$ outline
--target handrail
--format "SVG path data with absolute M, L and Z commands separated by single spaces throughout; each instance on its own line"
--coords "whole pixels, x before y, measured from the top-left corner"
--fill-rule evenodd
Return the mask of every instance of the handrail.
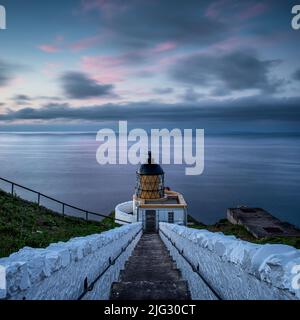
M 92 291 L 95 285 L 100 279 L 110 268 L 110 267 L 114 265 L 117 260 L 127 249 L 131 243 L 135 240 L 142 230 L 142 228 L 140 228 L 138 232 L 130 239 L 124 247 L 122 247 L 120 253 L 113 259 L 109 258 L 108 265 L 90 284 L 86 284 L 84 290 L 77 300 L 82 300 L 83 297 L 90 291 Z
M 215 296 L 218 300 L 224 300 L 221 296 L 212 286 L 206 278 L 200 273 L 199 268 L 199 263 L 197 267 L 193 266 L 195 265 L 182 253 L 185 251 L 179 249 L 176 244 L 174 240 L 173 242 L 172 240 L 165 232 L 160 229 L 159 230 L 164 236 L 173 246 L 187 263 L 189 264 L 193 271 L 194 272 L 198 275 L 205 284 Z
M 65 213 L 65 207 L 70 208 L 76 210 L 85 214 L 85 220 L 89 221 L 89 215 L 92 215 L 109 219 L 113 221 L 117 221 L 130 224 L 131 222 L 126 221 L 124 220 L 118 219 L 102 214 L 80 208 L 73 205 L 68 204 L 62 201 L 55 199 L 40 192 L 36 191 L 32 189 L 19 184 L 11 181 L 7 179 L 3 178 L 0 177 L 0 180 L 5 182 L 11 184 L 11 194 L 14 195 L 14 188 L 15 186 L 23 189 L 30 192 L 34 193 L 38 195 L 38 204 L 40 207 L 40 203 L 41 197 L 42 197 L 60 204 L 62 205 L 62 214 L 64 217 Z

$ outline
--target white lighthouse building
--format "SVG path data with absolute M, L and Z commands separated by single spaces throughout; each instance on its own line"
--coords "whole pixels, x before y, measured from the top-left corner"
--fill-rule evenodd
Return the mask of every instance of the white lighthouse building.
M 141 221 L 145 230 L 149 232 L 153 232 L 157 231 L 159 222 L 164 222 L 173 223 L 181 225 L 186 225 L 187 219 L 187 205 L 182 195 L 178 192 L 172 191 L 164 186 L 164 172 L 160 165 L 153 163 L 151 156 L 151 152 L 148 152 L 148 162 L 141 165 L 136 174 L 137 175 L 136 188 L 133 200 L 117 205 L 115 209 L 115 214 L 116 222 L 120 223 L 117 219 L 130 222 L 134 222 Z

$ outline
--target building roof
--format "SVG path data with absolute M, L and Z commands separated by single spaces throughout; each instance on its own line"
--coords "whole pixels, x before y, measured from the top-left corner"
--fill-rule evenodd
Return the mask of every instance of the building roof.
M 138 174 L 143 175 L 163 175 L 164 173 L 164 172 L 160 165 L 150 163 L 152 164 L 142 164 L 137 172 Z
M 148 154 L 148 159 L 147 163 L 141 165 L 137 173 L 141 175 L 163 175 L 164 173 L 164 172 L 160 165 L 158 164 L 153 163 L 152 157 L 151 155 L 151 151 L 149 151 Z
M 182 195 L 183 194 L 177 193 L 179 192 L 169 190 L 165 190 L 165 194 L 164 198 L 151 200 L 152 199 L 145 199 L 139 198 L 135 195 L 133 196 L 133 200 L 139 202 L 139 207 L 142 208 L 150 208 L 148 209 L 155 208 L 174 208 L 172 209 L 181 208 L 185 208 L 188 206 L 187 205 Z

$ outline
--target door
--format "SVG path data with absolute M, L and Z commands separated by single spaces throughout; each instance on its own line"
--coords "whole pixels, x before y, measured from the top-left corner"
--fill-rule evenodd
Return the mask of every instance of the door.
M 148 232 L 156 232 L 156 211 L 154 210 L 146 210 L 145 215 L 145 231 Z

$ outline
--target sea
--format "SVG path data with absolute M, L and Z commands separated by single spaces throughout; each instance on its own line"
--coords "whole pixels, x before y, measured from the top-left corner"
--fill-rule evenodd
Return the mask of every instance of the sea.
M 212 224 L 225 217 L 228 208 L 244 205 L 263 208 L 282 220 L 300 226 L 300 136 L 291 134 L 267 134 L 240 133 L 236 134 L 213 134 L 205 136 L 204 155 L 204 172 L 197 176 L 185 176 L 186 165 L 162 165 L 165 172 L 165 185 L 183 194 L 188 206 L 189 214 L 203 223 Z M 131 200 L 135 189 L 137 165 L 100 165 L 95 158 L 100 144 L 96 139 L 96 132 L 0 132 L 0 177 L 13 181 L 66 203 L 91 211 L 107 215 L 113 210 L 118 203 Z M 16 187 L 15 191 L 20 197 L 37 202 L 37 195 Z M 61 211 L 61 204 L 41 198 L 42 204 L 56 211 Z M 8 183 L 0 181 L 0 188 L 11 191 Z

